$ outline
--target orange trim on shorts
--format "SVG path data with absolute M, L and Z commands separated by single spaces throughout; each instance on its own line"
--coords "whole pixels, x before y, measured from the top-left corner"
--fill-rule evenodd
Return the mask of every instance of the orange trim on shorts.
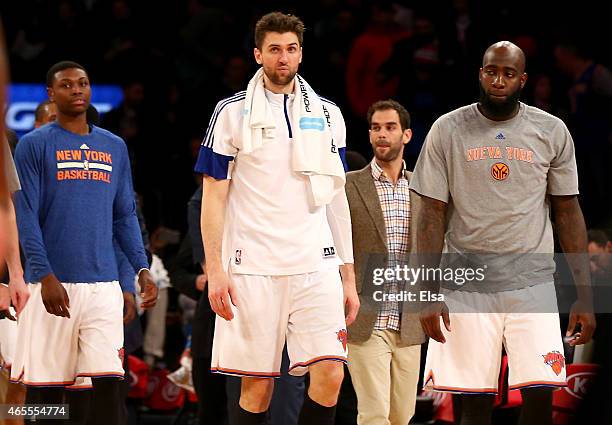
M 250 377 L 273 378 L 277 378 L 281 376 L 280 372 L 257 372 L 237 370 L 233 369 L 229 369 L 218 367 L 211 367 L 211 373 L 219 373 L 232 375 L 239 376 Z
M 435 380 L 434 375 L 432 370 L 430 370 L 424 382 L 423 387 L 424 390 L 433 390 L 445 392 L 466 393 L 477 393 L 479 394 L 484 393 L 488 393 L 497 394 L 498 391 L 497 388 L 466 388 L 456 387 L 438 386 L 435 384 Z M 427 385 L 431 380 L 431 386 L 428 387 Z
M 16 383 L 20 383 L 29 386 L 68 386 L 73 385 L 75 381 L 71 381 L 43 382 L 32 382 L 26 381 L 19 379 L 21 380 L 15 381 L 10 381 Z
M 530 381 L 532 382 L 527 382 L 510 386 L 509 387 L 511 390 L 523 388 L 533 386 L 544 386 L 563 387 L 567 387 L 567 382 L 543 381 Z
M 88 373 L 80 373 L 75 376 L 80 377 L 88 377 L 92 378 L 105 376 L 114 377 L 119 377 L 124 378 L 125 374 L 125 373 L 122 374 L 118 372 L 114 371 L 115 372 L 108 372 Z
M 497 388 L 478 388 L 474 389 L 470 388 L 450 387 L 431 385 L 433 386 L 427 387 L 423 387 L 424 390 L 434 390 L 444 392 L 464 393 L 487 394 L 485 393 L 493 394 L 497 394 Z
M 290 371 L 298 367 L 306 367 L 318 362 L 327 360 L 332 361 L 340 362 L 344 363 L 348 363 L 348 359 L 346 357 L 330 356 L 321 356 L 304 362 L 300 362 L 293 365 L 287 370 Z
M 9 379 L 9 382 L 14 383 L 18 383 L 29 386 L 58 386 L 71 387 L 74 389 L 78 389 L 93 388 L 90 386 L 75 386 L 76 377 L 93 377 L 108 376 L 115 377 L 124 378 L 124 374 L 119 374 L 116 372 L 107 372 L 87 374 L 80 374 L 76 375 L 75 379 L 71 381 L 41 382 L 31 382 L 23 380 L 24 370 L 22 371 L 17 379 Z
M 65 387 L 65 390 L 72 391 L 86 390 L 93 389 L 93 385 L 82 385 L 78 386 L 74 385 L 69 386 Z
M 20 383 L 22 378 L 23 378 L 24 372 L 23 367 L 17 379 L 12 379 L 9 374 L 9 382 L 14 383 Z

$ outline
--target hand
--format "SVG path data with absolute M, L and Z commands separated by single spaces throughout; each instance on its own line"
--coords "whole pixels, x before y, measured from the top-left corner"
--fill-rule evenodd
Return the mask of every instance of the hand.
M 29 289 L 22 277 L 18 278 L 12 278 L 9 283 L 9 291 L 12 303 L 15 309 L 17 317 L 21 312 L 24 308 L 29 299 L 30 295 Z
M 11 314 L 9 309 L 11 301 L 10 298 L 9 290 L 4 284 L 0 284 L 0 319 L 5 317 L 11 320 L 16 320 Z
M 580 323 L 580 332 L 576 334 L 576 338 L 569 340 L 569 345 L 572 346 L 588 343 L 591 339 L 596 326 L 596 322 L 592 307 L 592 303 L 585 301 L 581 301 L 579 298 L 572 306 L 570 312 L 568 328 L 566 334 L 569 337 L 573 335 L 576 329 L 576 325 Z
M 355 276 L 353 264 L 340 265 L 340 270 L 343 286 L 343 292 L 344 296 L 343 303 L 346 313 L 345 319 L 347 327 L 351 325 L 356 319 L 360 306 L 360 301 L 359 296 L 357 293 L 355 281 Z
M 124 325 L 130 322 L 135 319 L 136 315 L 136 303 L 134 294 L 129 292 L 123 292 L 124 308 L 124 312 L 123 321 Z
M 440 327 L 440 317 L 441 315 L 446 329 L 449 333 L 451 331 L 449 311 L 446 303 L 440 301 L 438 302 L 433 302 L 423 309 L 420 314 L 420 321 L 424 332 L 431 338 L 440 343 L 445 343 L 446 341 Z
M 205 288 L 207 283 L 207 275 L 205 271 L 204 273 L 197 276 L 196 281 L 196 289 L 199 291 L 204 291 Z
M 158 295 L 158 289 L 156 284 L 148 270 L 142 270 L 138 276 L 138 282 L 141 289 L 141 296 L 142 300 L 141 307 L 144 309 L 148 309 L 154 307 L 156 303 Z
M 62 317 L 70 318 L 69 309 L 70 307 L 68 294 L 63 286 L 52 272 L 40 280 L 42 287 L 41 292 L 43 303 L 48 313 Z
M 230 305 L 230 301 L 235 307 L 238 307 L 236 290 L 226 272 L 222 271 L 209 276 L 208 283 L 209 289 L 208 296 L 211 307 L 214 312 L 226 320 L 232 320 L 234 316 Z

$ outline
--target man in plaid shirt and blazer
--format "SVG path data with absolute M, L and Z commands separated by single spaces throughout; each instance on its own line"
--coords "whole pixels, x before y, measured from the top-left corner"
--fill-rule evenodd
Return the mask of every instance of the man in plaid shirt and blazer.
M 393 268 L 406 263 L 410 248 L 410 215 L 409 184 L 411 173 L 406 170 L 403 158 L 404 145 L 408 143 L 412 135 L 409 114 L 403 106 L 391 99 L 374 103 L 368 110 L 369 137 L 374 153 L 374 160 L 364 168 L 347 174 L 346 190 L 350 208 L 353 231 L 353 245 L 357 288 L 362 306 L 355 322 L 349 328 L 349 369 L 358 400 L 358 425 L 388 424 L 395 425 L 406 425 L 414 413 L 420 362 L 420 346 L 425 340 L 417 315 L 411 314 L 408 310 L 410 303 L 391 301 L 382 295 L 400 294 L 404 289 L 404 282 L 386 281 L 383 285 L 375 286 L 372 273 L 375 268 Z

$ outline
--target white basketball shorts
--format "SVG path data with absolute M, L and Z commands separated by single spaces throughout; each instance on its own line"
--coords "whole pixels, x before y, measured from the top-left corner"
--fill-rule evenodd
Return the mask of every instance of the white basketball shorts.
M 296 376 L 304 375 L 312 364 L 325 360 L 347 362 L 347 335 L 343 303 L 343 288 L 337 266 L 316 272 L 285 276 L 266 276 L 231 274 L 229 276 L 236 289 L 238 307 L 231 306 L 235 317 L 229 322 L 217 315 L 212 355 L 211 371 L 230 375 L 274 378 L 279 377 L 283 347 L 286 341 L 290 364 L 289 373 Z
M 31 296 L 18 321 L 16 350 L 11 371 L 11 380 L 34 386 L 73 386 L 78 377 L 124 377 L 122 362 L 124 352 L 123 345 L 123 296 L 118 281 L 93 283 L 63 283 L 70 300 L 70 318 L 59 317 L 48 313 L 43 304 L 41 293 L 41 283 L 31 284 Z M 74 387 L 89 386 L 89 381 L 79 379 Z
M 441 320 L 441 328 L 447 342 L 441 344 L 430 338 L 424 373 L 424 389 L 460 393 L 497 393 L 503 343 L 508 357 L 509 371 L 509 385 L 511 389 L 539 386 L 566 387 L 565 363 L 563 346 L 558 313 L 554 313 L 549 309 L 542 309 L 540 301 L 545 300 L 556 305 L 556 296 L 553 282 L 511 291 L 492 293 L 479 293 L 460 291 L 441 291 L 449 308 L 451 333 L 447 331 Z M 453 313 L 453 311 L 465 311 L 465 305 L 485 305 L 488 312 Z

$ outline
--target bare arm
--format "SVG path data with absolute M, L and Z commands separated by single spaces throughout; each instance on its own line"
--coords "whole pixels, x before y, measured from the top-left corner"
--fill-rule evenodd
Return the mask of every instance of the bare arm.
M 412 205 L 415 212 L 411 225 L 413 238 L 412 249 L 417 256 L 417 264 L 432 268 L 439 267 L 444 241 L 446 226 L 446 217 L 447 203 L 439 200 L 420 195 L 411 190 Z M 424 331 L 431 338 L 444 344 L 445 338 L 440 327 L 440 316 L 442 316 L 446 329 L 450 332 L 450 319 L 448 309 L 444 303 L 437 302 L 428 306 L 421 313 L 420 321 Z M 439 282 L 422 282 L 427 285 L 427 289 L 433 292 L 439 291 Z
M 578 299 L 574 304 L 570 313 L 570 322 L 568 327 L 567 336 L 573 335 L 577 323 L 581 324 L 580 336 L 572 341 L 571 345 L 584 344 L 590 340 L 595 328 L 595 318 L 592 312 L 592 303 L 593 299 L 591 287 L 590 269 L 587 254 L 587 235 L 585 221 L 576 195 L 569 196 L 550 196 L 558 235 L 560 244 L 566 256 L 576 287 Z
M 233 287 L 224 267 L 222 256 L 222 244 L 225 214 L 230 183 L 230 179 L 218 180 L 204 175 L 201 220 L 201 230 L 206 256 L 206 271 L 208 275 L 209 299 L 213 311 L 228 321 L 233 318 L 230 302 L 237 306 L 236 297 Z
M 19 280 L 23 281 L 23 270 L 20 257 L 18 234 L 16 218 L 13 202 L 12 201 L 7 204 L 8 215 L 7 244 L 6 260 L 11 282 L 14 280 Z
M 413 250 L 416 254 L 427 254 L 427 259 L 433 264 L 438 265 L 440 260 L 444 242 L 444 237 L 446 229 L 446 218 L 447 203 L 421 195 L 411 190 L 411 197 L 416 213 L 412 220 Z
M 23 272 L 20 255 L 18 234 L 15 210 L 13 202 L 9 201 L 7 207 L 8 212 L 7 219 L 7 236 L 6 261 L 9 272 L 10 279 L 9 284 L 9 290 L 13 304 L 15 309 L 18 316 L 25 306 L 30 296 L 29 291 L 24 281 Z
M 203 183 L 203 190 L 201 214 L 201 230 L 204 247 L 206 254 L 206 267 L 208 274 L 215 274 L 224 270 L 221 258 L 221 249 L 227 200 L 229 189 L 230 180 L 217 180 L 208 176 L 204 176 Z

